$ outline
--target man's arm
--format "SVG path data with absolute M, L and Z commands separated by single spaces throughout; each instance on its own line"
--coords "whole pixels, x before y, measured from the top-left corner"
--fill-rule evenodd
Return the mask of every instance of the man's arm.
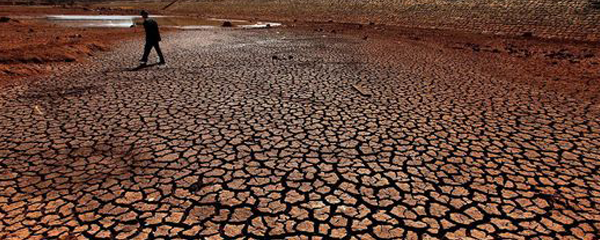
M 159 27 L 157 22 L 153 20 L 153 26 L 156 40 L 159 41 L 161 41 L 160 33 L 159 31 Z

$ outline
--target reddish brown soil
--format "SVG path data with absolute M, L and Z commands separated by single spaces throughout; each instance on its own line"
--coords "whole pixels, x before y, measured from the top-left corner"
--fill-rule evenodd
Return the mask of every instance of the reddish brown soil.
M 47 73 L 52 69 L 52 65 L 78 61 L 82 61 L 96 52 L 110 49 L 111 45 L 118 44 L 121 40 L 142 36 L 143 29 L 138 28 L 124 29 L 110 28 L 87 28 L 89 29 L 63 27 L 52 24 L 45 24 L 33 19 L 12 18 L 7 22 L 0 23 L 0 48 L 0 85 L 15 81 L 23 77 Z M 81 9 L 70 9 L 47 7 L 23 7 L 1 6 L 0 16 L 37 16 L 50 13 L 87 14 L 99 14 L 95 12 L 85 11 Z

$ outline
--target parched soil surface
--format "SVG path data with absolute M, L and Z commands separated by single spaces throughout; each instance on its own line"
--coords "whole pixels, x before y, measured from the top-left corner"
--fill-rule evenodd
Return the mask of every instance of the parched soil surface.
M 456 54 L 456 49 L 410 41 L 362 38 L 329 33 L 274 29 L 245 31 L 222 30 L 178 32 L 164 38 L 163 47 L 169 65 L 132 70 L 143 43 L 131 40 L 110 53 L 93 56 L 89 62 L 65 66 L 60 73 L 6 88 L 0 93 L 0 238 L 16 239 L 67 238 L 164 238 L 215 239 L 241 237 L 264 239 L 321 237 L 350 239 L 463 238 L 529 239 L 537 237 L 596 239 L 600 229 L 600 122 L 595 105 L 556 91 L 542 91 L 536 85 L 509 81 L 482 67 L 481 59 L 470 54 Z M 495 64 L 493 58 L 486 58 L 489 66 Z

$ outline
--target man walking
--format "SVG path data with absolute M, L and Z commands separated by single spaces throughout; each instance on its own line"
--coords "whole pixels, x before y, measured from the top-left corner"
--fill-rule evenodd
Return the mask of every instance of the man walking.
M 142 66 L 146 65 L 148 60 L 148 56 L 152 48 L 155 49 L 159 57 L 159 65 L 166 64 L 160 48 L 159 43 L 161 40 L 158 25 L 155 20 L 148 17 L 148 12 L 142 10 L 141 15 L 144 20 L 143 25 L 145 30 L 146 36 L 146 41 L 144 49 L 144 53 L 142 58 L 140 61 Z

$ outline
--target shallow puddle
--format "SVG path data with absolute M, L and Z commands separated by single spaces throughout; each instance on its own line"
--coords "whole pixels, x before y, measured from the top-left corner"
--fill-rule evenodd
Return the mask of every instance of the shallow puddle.
M 108 27 L 127 28 L 136 25 L 140 25 L 143 21 L 140 16 L 130 15 L 50 15 L 39 19 L 63 26 L 70 27 Z M 161 27 L 170 27 L 182 29 L 203 29 L 221 27 L 225 21 L 232 23 L 233 27 L 242 28 L 264 28 L 281 26 L 281 23 L 259 22 L 254 22 L 243 20 L 215 19 L 216 18 L 205 19 L 177 16 L 166 16 L 156 15 L 150 17 L 156 20 Z

